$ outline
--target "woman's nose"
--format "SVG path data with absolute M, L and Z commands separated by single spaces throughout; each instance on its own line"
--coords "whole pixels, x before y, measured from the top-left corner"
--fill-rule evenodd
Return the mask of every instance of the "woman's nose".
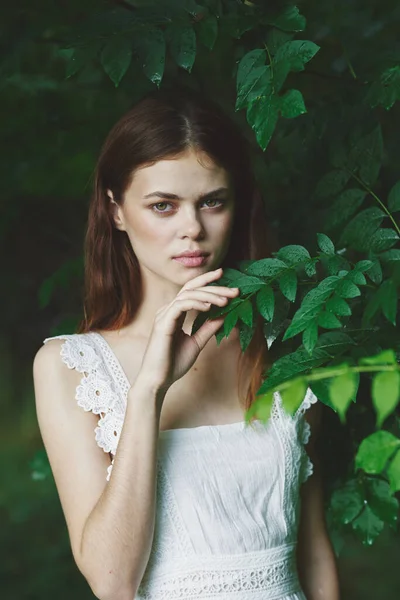
M 182 234 L 192 237 L 196 237 L 204 233 L 204 229 L 201 217 L 196 210 L 189 210 L 185 212 L 183 218 L 183 222 L 181 226 L 181 230 Z

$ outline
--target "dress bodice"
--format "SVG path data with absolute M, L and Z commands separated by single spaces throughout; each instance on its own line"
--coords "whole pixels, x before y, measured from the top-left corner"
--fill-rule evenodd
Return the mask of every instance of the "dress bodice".
M 309 388 L 302 404 L 293 416 L 284 411 L 279 393 L 275 393 L 271 416 L 267 423 L 258 420 L 248 425 L 244 421 L 223 425 L 211 425 L 160 431 L 157 456 L 156 524 L 150 557 L 136 599 L 141 600 L 170 600 L 191 598 L 264 599 L 305 600 L 297 576 L 295 553 L 300 513 L 299 487 L 312 473 L 312 465 L 304 447 L 310 435 L 310 427 L 304 417 L 305 412 L 317 399 Z M 100 415 L 94 438 L 103 450 L 115 457 L 124 418 L 129 382 L 120 364 L 106 340 L 97 332 L 56 336 L 45 340 L 60 338 L 65 340 L 61 347 L 61 356 L 66 365 L 82 373 L 82 379 L 76 390 L 76 400 L 83 409 Z M 106 476 L 108 482 L 112 476 L 112 462 Z

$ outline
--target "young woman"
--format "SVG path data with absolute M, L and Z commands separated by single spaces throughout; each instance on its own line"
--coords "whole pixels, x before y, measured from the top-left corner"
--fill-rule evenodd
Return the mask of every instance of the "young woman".
M 260 321 L 249 349 L 242 354 L 237 327 L 218 347 L 215 336 L 224 318 L 208 319 L 196 333 L 190 334 L 195 317 L 238 296 L 239 290 L 217 284 L 225 268 L 243 260 L 265 257 L 265 231 L 244 141 L 233 124 L 216 106 L 192 93 L 182 90 L 149 94 L 120 119 L 107 137 L 97 165 L 85 243 L 85 317 L 77 333 L 47 338 L 34 359 L 34 381 L 38 421 L 66 519 L 74 560 L 99 600 L 215 598 L 309 600 L 338 600 L 338 588 L 335 561 L 326 530 L 317 460 L 311 441 L 306 449 L 311 427 L 315 441 L 320 407 L 310 389 L 295 416 L 284 413 L 279 394 L 275 394 L 272 416 L 267 423 L 255 420 L 247 427 L 243 418 L 260 385 L 268 361 Z

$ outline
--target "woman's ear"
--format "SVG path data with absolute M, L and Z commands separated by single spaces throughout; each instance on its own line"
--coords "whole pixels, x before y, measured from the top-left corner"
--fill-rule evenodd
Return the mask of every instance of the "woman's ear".
M 124 221 L 121 207 L 116 203 L 110 190 L 107 190 L 106 192 L 109 199 L 109 205 L 110 213 L 113 219 L 115 227 L 121 231 L 125 231 Z

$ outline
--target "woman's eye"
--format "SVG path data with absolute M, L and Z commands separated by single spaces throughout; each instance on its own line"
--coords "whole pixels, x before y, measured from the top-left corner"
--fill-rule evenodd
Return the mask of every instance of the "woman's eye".
M 162 207 L 170 206 L 171 204 L 167 202 L 160 202 L 155 204 L 154 204 L 150 207 L 155 211 L 153 212 L 161 213 L 165 213 L 170 212 L 172 211 L 166 210 Z M 209 199 L 204 201 L 204 203 L 207 203 L 209 209 L 210 207 L 211 209 L 224 204 L 224 201 L 219 199 Z M 217 203 L 219 204 L 214 204 L 210 206 L 209 202 L 210 203 Z

